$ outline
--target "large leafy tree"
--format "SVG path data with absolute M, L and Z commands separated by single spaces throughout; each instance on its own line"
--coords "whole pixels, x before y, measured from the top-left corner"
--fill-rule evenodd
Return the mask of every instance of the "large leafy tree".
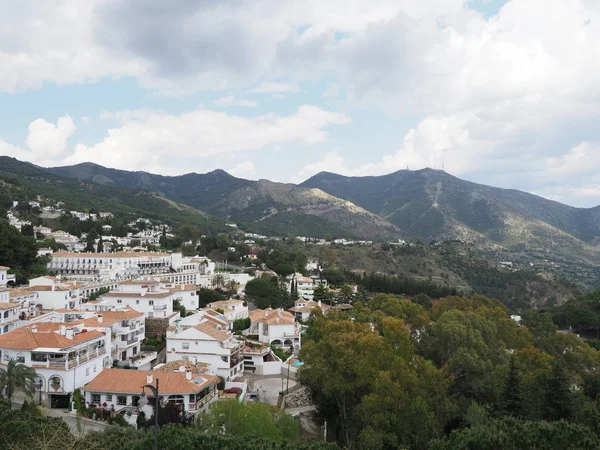
M 276 308 L 282 306 L 283 295 L 278 283 L 277 277 L 264 276 L 251 280 L 246 284 L 245 291 L 246 298 L 253 303 L 259 308 L 263 309 L 269 307 Z
M 4 390 L 6 396 L 10 401 L 14 393 L 17 388 L 21 388 L 28 398 L 32 398 L 36 391 L 35 384 L 35 378 L 37 375 L 34 369 L 23 364 L 14 359 L 10 359 L 5 369 L 0 367 L 0 389 Z

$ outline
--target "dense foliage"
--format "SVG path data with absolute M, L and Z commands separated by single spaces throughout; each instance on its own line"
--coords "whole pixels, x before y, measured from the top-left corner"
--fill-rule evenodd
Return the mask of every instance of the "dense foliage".
M 153 447 L 153 428 L 137 430 L 131 427 L 110 426 L 103 432 L 93 432 L 83 435 L 72 435 L 63 419 L 43 416 L 35 406 L 26 406 L 22 409 L 11 410 L 9 402 L 0 399 L 0 450 L 137 450 L 146 450 Z M 159 431 L 159 449 L 164 450 L 241 450 L 245 449 L 286 450 L 332 450 L 338 447 L 330 444 L 305 440 L 282 440 L 280 431 L 274 431 L 272 436 L 260 432 L 247 435 L 231 436 L 207 433 L 201 428 L 171 424 L 161 427 Z M 263 424 L 258 424 L 257 428 L 261 428 Z
M 14 227 L 10 226 L 6 220 L 0 218 L 0 259 L 1 265 L 10 267 L 16 275 L 17 283 L 25 283 L 28 278 L 44 275 L 46 274 L 46 258 L 38 258 L 36 242 L 35 238 L 23 235 Z
M 522 427 L 534 429 L 538 421 L 567 421 L 577 424 L 575 428 L 539 427 L 537 433 L 553 432 L 569 434 L 573 446 L 582 434 L 576 431 L 589 427 L 588 433 L 598 433 L 597 418 L 600 414 L 600 378 L 597 374 L 600 364 L 600 354 L 574 334 L 557 333 L 549 315 L 530 313 L 524 315 L 521 326 L 511 319 L 505 306 L 498 302 L 484 297 L 450 297 L 431 302 L 422 297 L 411 300 L 383 294 L 379 294 L 366 302 L 356 302 L 350 315 L 334 311 L 323 317 L 315 317 L 310 320 L 300 355 L 305 364 L 299 371 L 300 381 L 311 388 L 321 418 L 327 421 L 329 437 L 342 444 L 354 448 L 382 449 L 391 448 L 428 449 L 433 439 L 440 439 L 452 431 L 478 425 L 482 436 L 497 429 L 492 420 L 507 417 L 524 420 Z M 495 448 L 541 448 L 547 447 L 519 447 L 519 441 L 507 436 L 506 443 Z M 494 448 L 471 446 L 448 447 L 438 448 Z

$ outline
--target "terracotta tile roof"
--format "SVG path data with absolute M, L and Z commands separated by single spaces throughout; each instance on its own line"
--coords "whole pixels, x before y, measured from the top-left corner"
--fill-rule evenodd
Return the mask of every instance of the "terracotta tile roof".
M 304 313 L 309 313 L 315 308 L 320 308 L 322 312 L 325 312 L 331 308 L 330 305 L 324 304 L 322 303 L 319 307 L 318 302 L 312 301 L 307 301 L 305 306 L 296 306 L 289 309 L 289 310 L 293 312 Z
M 126 309 L 128 310 L 116 311 L 104 311 L 92 317 L 83 319 L 83 326 L 92 328 L 105 327 L 113 324 L 120 321 L 124 320 L 128 320 L 136 318 L 143 317 L 144 313 L 139 312 L 133 309 Z M 98 319 L 98 315 L 102 315 L 102 323 Z
M 90 382 L 83 386 L 82 391 L 122 393 L 138 395 L 141 393 L 143 385 L 147 384 L 147 375 L 153 375 L 153 382 L 150 384 L 155 384 L 155 379 L 159 378 L 159 395 L 165 395 L 190 394 L 199 392 L 211 384 L 215 384 L 213 380 L 209 380 L 203 376 L 200 383 L 197 383 L 193 380 L 186 380 L 186 373 L 163 371 L 147 371 L 110 368 L 102 371 Z
M 54 331 L 44 331 L 44 329 L 50 328 L 56 325 L 60 327 L 61 323 L 37 323 L 38 331 L 36 332 L 29 331 L 25 328 L 18 328 L 10 332 L 0 335 L 0 348 L 19 350 L 33 350 L 37 348 L 53 348 L 60 349 L 70 347 L 74 345 L 104 336 L 103 332 L 94 331 L 77 333 L 71 340 Z M 68 326 L 74 326 L 70 322 Z
M 10 303 L 0 302 L 0 310 L 10 309 L 19 307 L 19 304 L 14 303 Z
M 209 307 L 214 308 L 225 307 L 229 307 L 235 305 L 242 304 L 243 306 L 244 301 L 242 300 L 230 299 L 231 300 L 216 301 L 209 304 L 208 305 Z
M 37 295 L 37 292 L 33 292 L 30 290 L 26 288 L 14 288 L 16 289 L 11 289 L 9 290 L 9 294 L 11 298 L 23 296 L 26 296 Z
M 249 316 L 252 323 L 261 322 L 268 324 L 292 324 L 296 321 L 294 315 L 286 311 L 269 308 L 264 310 L 258 309 L 249 312 Z
M 228 340 L 230 336 L 225 332 L 217 329 L 215 324 L 207 322 L 203 322 L 193 327 L 197 330 L 215 339 L 220 341 L 224 341 Z
M 177 285 L 177 286 L 170 288 L 169 289 L 170 292 L 174 293 L 184 291 L 182 292 L 189 291 L 197 291 L 198 287 L 194 284 L 183 284 L 185 285 Z M 182 286 L 183 286 L 183 290 L 182 287 Z

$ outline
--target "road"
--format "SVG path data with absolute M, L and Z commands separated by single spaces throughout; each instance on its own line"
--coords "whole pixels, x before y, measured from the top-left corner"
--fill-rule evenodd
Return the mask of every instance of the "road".
M 45 407 L 39 407 L 42 413 L 47 416 L 61 418 L 69 427 L 72 433 L 77 436 L 78 435 L 87 433 L 91 431 L 98 431 L 102 432 L 108 425 L 104 422 L 100 422 L 85 418 L 80 418 L 79 421 L 80 426 L 78 426 L 78 419 L 75 415 L 67 413 L 67 410 L 63 409 L 49 409 Z M 12 402 L 12 409 L 20 409 L 23 404 Z
M 283 388 L 287 389 L 288 379 L 280 375 L 267 376 L 263 376 L 251 374 L 243 375 L 248 379 L 249 389 L 251 391 L 259 391 L 259 401 L 275 405 L 277 405 L 279 394 L 282 388 L 282 379 L 283 381 Z M 298 383 L 290 377 L 289 382 L 290 388 Z

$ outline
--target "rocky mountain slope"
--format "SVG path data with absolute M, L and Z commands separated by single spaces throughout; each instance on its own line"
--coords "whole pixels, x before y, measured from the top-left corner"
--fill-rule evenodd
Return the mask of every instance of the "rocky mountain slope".
M 400 171 L 387 175 L 375 177 L 348 177 L 326 172 L 320 173 L 305 181 L 301 186 L 318 188 L 332 195 L 349 200 L 388 220 L 409 235 L 421 239 L 457 239 L 489 246 L 498 245 L 514 251 L 544 249 L 588 260 L 600 260 L 600 208 L 584 209 L 571 207 L 524 192 L 497 188 L 464 181 L 441 171 L 425 169 L 417 171 Z
M 389 222 L 345 200 L 338 199 L 316 188 L 304 188 L 290 184 L 276 183 L 265 180 L 253 181 L 236 178 L 219 169 L 205 174 L 193 173 L 171 177 L 140 172 L 130 172 L 106 168 L 92 163 L 46 169 L 51 173 L 101 184 L 105 186 L 119 186 L 128 188 L 152 190 L 167 198 L 237 222 L 245 222 L 252 229 L 260 232 L 317 237 L 350 237 L 370 239 L 387 239 L 401 236 L 400 230 Z

